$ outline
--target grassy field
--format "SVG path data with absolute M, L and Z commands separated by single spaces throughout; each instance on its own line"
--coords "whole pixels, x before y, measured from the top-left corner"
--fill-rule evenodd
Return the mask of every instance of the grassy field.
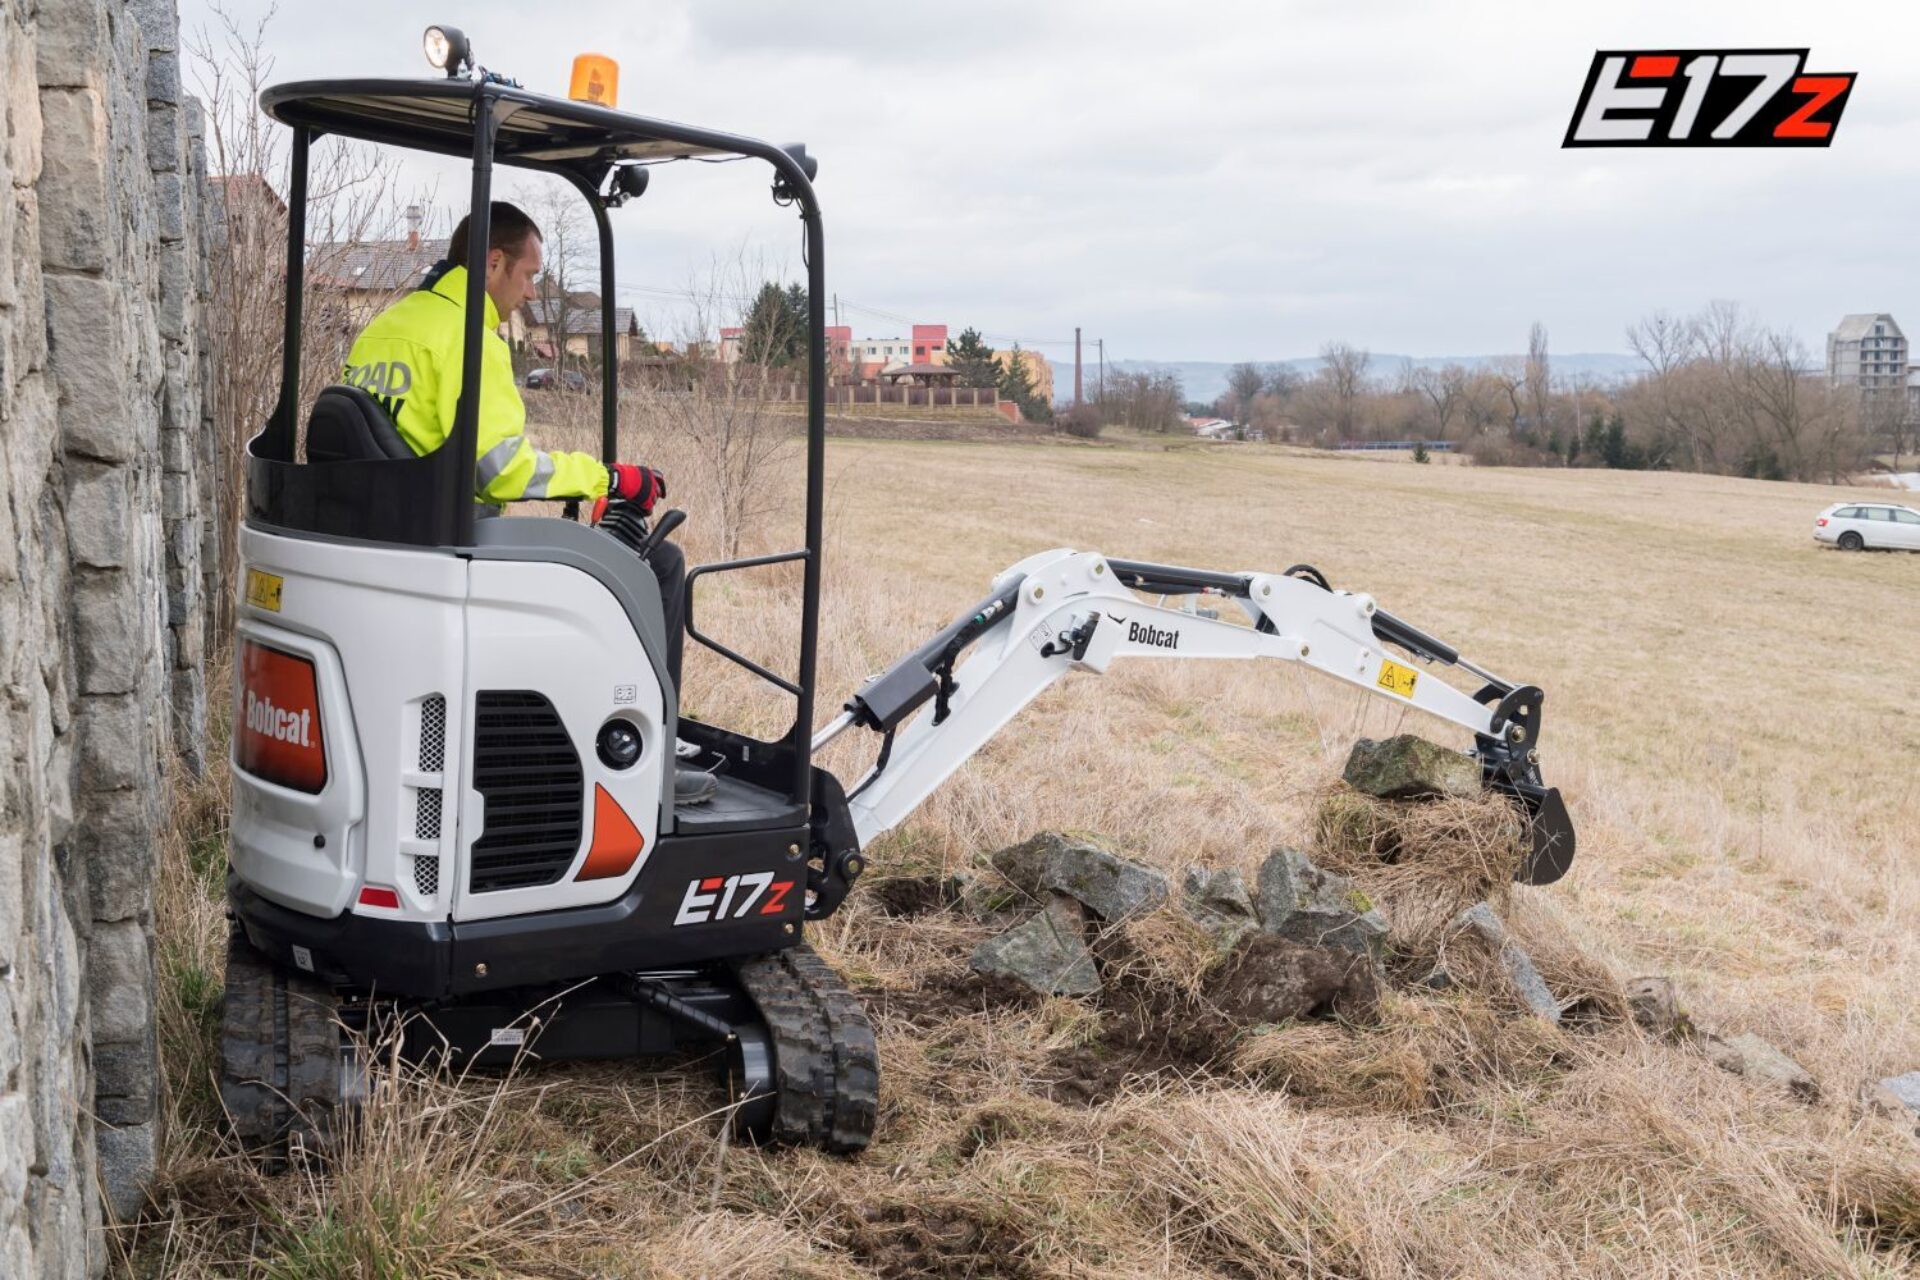
M 979 596 L 999 568 L 1053 545 L 1223 569 L 1278 569 L 1305 560 L 1499 672 L 1546 689 L 1543 760 L 1581 826 L 1582 857 L 1560 885 L 1514 892 L 1512 924 L 1540 956 L 1575 955 L 1596 984 L 1669 974 L 1698 1023 L 1766 1037 L 1806 1065 L 1824 1092 L 1808 1106 L 1611 1018 L 1560 1031 L 1447 995 L 1392 997 L 1377 1027 L 1318 1025 L 1267 1030 L 1214 1061 L 1088 1072 L 1106 1010 L 1073 1001 L 1003 1001 L 966 977 L 965 958 L 986 930 L 957 911 L 889 916 L 868 883 L 812 939 L 862 987 L 880 1030 L 884 1076 L 879 1140 L 856 1161 L 728 1146 L 704 1069 L 544 1068 L 503 1081 L 397 1078 L 370 1112 L 360 1146 L 332 1168 L 265 1180 L 217 1144 L 206 1075 L 218 938 L 218 780 L 191 789 L 167 866 L 163 1004 L 172 1124 L 163 1184 L 146 1219 L 119 1236 L 129 1270 L 152 1275 L 952 1276 L 1902 1276 L 1920 1259 L 1920 1142 L 1857 1104 L 1863 1081 L 1920 1068 L 1920 719 L 1913 710 L 1920 557 L 1823 552 L 1809 538 L 1812 515 L 1844 491 L 1693 476 L 1430 467 L 1251 446 L 1147 448 L 857 440 L 831 446 L 823 673 L 830 703 Z M 1356 736 L 1445 731 L 1299 674 L 1265 666 L 1147 664 L 1064 680 L 871 854 L 875 876 L 961 870 L 986 851 L 1053 826 L 1103 832 L 1143 862 L 1254 867 L 1275 845 L 1310 841 L 1314 801 Z M 703 587 L 702 627 L 760 657 L 776 658 L 792 629 L 791 593 L 772 575 Z M 783 715 L 740 675 L 695 655 L 686 702 L 707 718 L 773 729 Z M 712 554 L 696 460 L 664 447 L 694 561 Z M 828 761 L 846 779 L 864 763 L 850 742 Z

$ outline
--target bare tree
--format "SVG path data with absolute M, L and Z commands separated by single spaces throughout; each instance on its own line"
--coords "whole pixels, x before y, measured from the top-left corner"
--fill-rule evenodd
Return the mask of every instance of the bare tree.
M 1254 401 L 1260 395 L 1266 384 L 1266 376 L 1258 365 L 1250 363 L 1243 363 L 1233 366 L 1228 375 L 1227 399 L 1235 421 L 1242 426 L 1251 425 Z
M 1355 435 L 1360 398 L 1366 387 L 1366 381 L 1371 359 L 1369 351 L 1336 341 L 1323 345 L 1320 355 L 1322 366 L 1318 376 L 1330 396 L 1333 419 L 1332 426 L 1342 439 L 1352 439 Z
M 1544 325 L 1536 321 L 1530 326 L 1527 355 L 1523 374 L 1528 407 L 1531 411 L 1531 423 L 1537 439 L 1544 438 L 1551 426 L 1551 394 L 1552 380 L 1547 331 Z
M 1518 437 L 1524 412 L 1523 391 L 1527 382 L 1526 365 L 1515 358 L 1505 357 L 1492 363 L 1485 372 L 1489 385 L 1497 392 L 1505 410 L 1509 435 Z
M 1450 364 L 1440 369 L 1425 368 L 1417 370 L 1413 379 L 1414 387 L 1431 405 L 1433 416 L 1432 430 L 1435 439 L 1447 439 L 1449 425 L 1466 396 L 1467 373 L 1459 364 Z
M 1694 356 L 1700 345 L 1700 332 L 1695 322 L 1658 311 L 1628 327 L 1626 335 L 1630 348 L 1647 367 L 1647 380 L 1653 391 L 1654 410 L 1664 431 L 1684 444 L 1685 465 L 1692 470 L 1705 466 L 1700 416 L 1680 412 L 1675 375 Z
M 598 279 L 598 240 L 587 222 L 583 200 L 572 187 L 555 180 L 526 186 L 523 196 L 540 231 L 544 267 L 536 285 L 542 318 L 553 338 L 555 368 L 564 368 L 567 356 L 567 341 L 577 309 L 573 299 L 588 281 Z M 613 307 L 614 299 L 601 298 L 601 307 Z M 613 353 L 605 352 L 601 358 L 611 360 Z M 564 390 L 565 378 L 558 383 Z
M 216 31 L 200 30 L 187 37 L 185 48 L 198 95 L 206 107 L 211 190 L 209 268 L 214 298 L 205 329 L 213 373 L 211 407 L 223 496 L 244 492 L 246 443 L 264 427 L 279 397 L 287 257 L 286 168 L 285 132 L 258 109 L 259 93 L 270 80 L 274 61 L 264 52 L 271 15 L 246 26 L 215 5 Z M 359 243 L 395 226 L 395 166 L 389 156 L 338 139 L 320 139 L 309 156 L 307 224 L 310 243 Z M 302 315 L 301 403 L 293 408 L 300 424 L 318 391 L 337 380 L 355 332 L 340 295 L 309 286 Z M 222 583 L 231 583 L 238 571 L 237 520 L 219 521 L 218 570 Z M 232 591 L 218 590 L 218 628 L 223 635 L 231 626 Z
M 728 361 L 721 361 L 710 336 L 739 318 L 741 304 L 768 275 L 763 265 L 739 254 L 730 260 L 715 258 L 705 276 L 691 283 L 680 319 L 682 357 L 675 369 L 642 382 L 631 392 L 631 408 L 667 439 L 648 442 L 649 447 L 681 450 L 694 474 L 676 478 L 675 499 L 697 492 L 708 512 L 722 559 L 738 558 L 751 531 L 765 528 L 781 508 L 777 480 L 795 446 L 793 436 L 803 419 L 782 411 L 793 370 L 776 368 L 771 350 L 753 349 L 750 335 Z

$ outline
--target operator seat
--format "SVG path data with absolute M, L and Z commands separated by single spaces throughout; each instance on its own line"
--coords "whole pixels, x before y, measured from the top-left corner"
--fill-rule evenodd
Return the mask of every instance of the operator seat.
M 322 390 L 317 397 L 307 427 L 306 451 L 308 463 L 413 459 L 417 455 L 399 434 L 389 414 L 372 395 L 362 389 L 344 385 L 333 385 Z

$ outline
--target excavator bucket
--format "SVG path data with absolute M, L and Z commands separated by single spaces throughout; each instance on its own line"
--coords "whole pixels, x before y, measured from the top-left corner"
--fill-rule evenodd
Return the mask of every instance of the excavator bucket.
M 1514 877 L 1517 882 L 1534 885 L 1546 885 L 1559 880 L 1571 866 L 1576 850 L 1576 838 L 1570 814 L 1557 788 L 1542 786 L 1490 777 L 1486 782 L 1489 787 L 1516 800 L 1528 815 L 1530 848 Z

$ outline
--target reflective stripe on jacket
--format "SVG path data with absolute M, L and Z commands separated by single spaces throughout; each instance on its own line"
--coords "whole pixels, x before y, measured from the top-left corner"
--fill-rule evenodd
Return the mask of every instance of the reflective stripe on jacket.
M 341 380 L 371 393 L 387 410 L 404 440 L 419 455 L 434 451 L 452 434 L 461 385 L 462 330 L 468 273 L 464 267 L 452 267 L 426 288 L 409 293 L 378 315 L 355 340 Z M 482 375 L 477 443 L 476 497 L 497 504 L 520 499 L 601 497 L 608 491 L 608 468 L 591 453 L 540 450 L 525 438 L 526 411 L 514 381 L 509 346 L 498 333 L 499 315 L 493 300 L 487 296 L 482 343 Z

